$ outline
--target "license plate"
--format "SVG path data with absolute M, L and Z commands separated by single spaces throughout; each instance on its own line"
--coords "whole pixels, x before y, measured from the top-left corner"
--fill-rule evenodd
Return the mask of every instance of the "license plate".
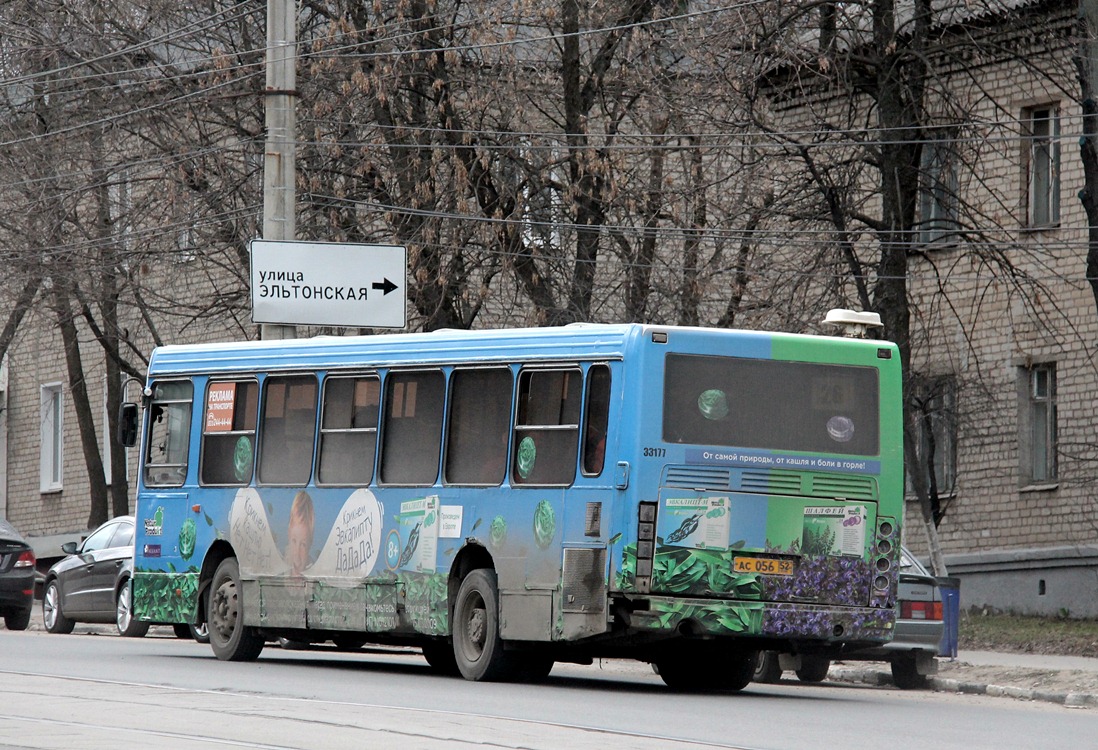
M 738 573 L 750 573 L 785 576 L 792 575 L 794 570 L 794 564 L 792 560 L 754 557 L 734 557 L 734 571 Z

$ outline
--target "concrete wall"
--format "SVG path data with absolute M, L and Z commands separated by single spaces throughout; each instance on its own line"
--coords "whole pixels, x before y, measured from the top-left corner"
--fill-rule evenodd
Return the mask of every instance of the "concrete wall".
M 950 555 L 945 558 L 951 574 L 961 579 L 961 609 L 968 610 L 1094 618 L 1098 618 L 1098 599 L 1088 594 L 1098 588 L 1098 546 L 1081 547 L 1052 547 L 961 555 Z

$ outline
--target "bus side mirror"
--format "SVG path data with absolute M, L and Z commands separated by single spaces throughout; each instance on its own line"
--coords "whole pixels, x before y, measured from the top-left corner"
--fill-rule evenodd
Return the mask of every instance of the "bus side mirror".
M 119 444 L 125 447 L 133 447 L 136 443 L 137 439 L 138 419 L 139 412 L 137 404 L 132 402 L 123 402 L 120 407 L 117 429 L 117 440 Z

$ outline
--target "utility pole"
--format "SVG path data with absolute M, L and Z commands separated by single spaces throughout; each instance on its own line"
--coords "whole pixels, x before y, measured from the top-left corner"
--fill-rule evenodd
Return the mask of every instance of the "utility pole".
M 296 0 L 267 0 L 267 28 L 265 110 L 266 140 L 264 166 L 263 211 L 262 239 L 274 241 L 290 241 L 296 239 L 295 193 L 296 81 Z M 292 325 L 260 324 L 261 339 L 283 339 L 296 337 L 296 327 Z

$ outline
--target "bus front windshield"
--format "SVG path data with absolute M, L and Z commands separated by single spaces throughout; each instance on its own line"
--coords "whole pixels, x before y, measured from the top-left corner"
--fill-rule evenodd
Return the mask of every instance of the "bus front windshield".
M 671 354 L 666 356 L 663 407 L 663 439 L 669 442 L 741 447 L 757 449 L 859 455 L 879 454 L 879 396 L 878 371 L 871 367 L 712 356 Z

